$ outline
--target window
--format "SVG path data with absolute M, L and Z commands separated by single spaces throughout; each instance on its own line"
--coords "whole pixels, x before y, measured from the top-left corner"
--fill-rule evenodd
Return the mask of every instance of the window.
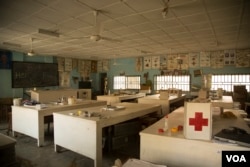
M 234 85 L 246 85 L 246 88 L 249 93 L 250 89 L 250 74 L 225 74 L 227 75 L 219 74 L 213 74 L 212 77 L 211 90 L 217 90 L 218 88 L 222 88 L 224 90 L 229 92 L 233 92 Z
M 140 89 L 140 76 L 114 76 L 114 80 L 113 89 L 116 90 L 132 89 Z
M 127 86 L 126 88 L 129 89 L 140 89 L 140 76 L 127 76 L 126 80 Z
M 126 80 L 125 76 L 114 76 L 114 80 L 113 89 L 119 90 L 120 89 L 125 89 L 125 80 Z
M 167 76 L 163 75 L 165 76 L 155 76 L 154 79 L 154 89 L 157 90 L 166 90 L 170 88 L 182 89 L 182 91 L 190 91 L 190 75 L 165 75 Z

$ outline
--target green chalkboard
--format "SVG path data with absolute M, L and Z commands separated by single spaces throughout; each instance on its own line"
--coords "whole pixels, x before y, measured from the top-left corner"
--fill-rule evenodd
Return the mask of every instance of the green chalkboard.
M 54 63 L 49 63 L 31 62 L 27 62 L 13 61 L 12 64 L 12 88 L 29 88 L 40 87 L 57 86 L 59 85 L 58 64 Z

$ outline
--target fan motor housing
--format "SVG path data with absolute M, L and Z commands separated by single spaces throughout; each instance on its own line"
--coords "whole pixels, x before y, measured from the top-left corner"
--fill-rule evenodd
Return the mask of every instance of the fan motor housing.
M 90 39 L 94 41 L 99 41 L 101 39 L 100 35 L 93 35 L 89 37 L 91 38 Z

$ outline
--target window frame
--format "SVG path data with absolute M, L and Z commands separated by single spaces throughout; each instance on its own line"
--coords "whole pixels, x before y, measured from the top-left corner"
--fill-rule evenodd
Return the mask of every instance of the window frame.
M 138 90 L 140 89 L 141 81 L 141 76 L 139 75 L 128 75 L 126 76 L 114 76 L 113 79 L 113 89 L 116 90 L 127 90 L 125 89 L 134 90 Z M 134 82 L 133 80 L 134 78 Z
M 250 74 L 212 74 L 211 77 L 211 90 L 217 90 L 218 88 L 222 88 L 224 90 L 228 92 L 233 92 L 234 86 L 237 85 L 246 85 L 246 88 L 249 93 L 250 91 Z
M 186 75 L 155 75 L 154 78 L 154 90 L 158 91 L 161 90 L 166 90 L 171 88 L 182 89 L 182 91 L 190 91 L 191 83 L 191 76 L 188 74 L 184 74 Z M 181 81 L 181 85 L 180 83 Z

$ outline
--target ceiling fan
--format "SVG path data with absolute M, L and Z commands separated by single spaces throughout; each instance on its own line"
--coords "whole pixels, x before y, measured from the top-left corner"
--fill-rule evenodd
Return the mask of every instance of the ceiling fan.
M 30 56 L 35 56 L 35 53 L 33 49 L 33 40 L 35 39 L 31 38 L 31 48 L 29 52 L 27 52 L 27 55 Z
M 171 0 L 162 0 L 162 1 L 164 5 L 164 7 L 161 13 L 163 18 L 167 18 L 166 17 L 170 9 L 173 9 L 179 7 L 184 6 L 191 3 L 195 2 L 198 0 L 193 0 L 189 1 L 176 5 L 169 5 L 170 1 Z
M 94 26 L 95 34 L 93 34 L 88 36 L 82 37 L 84 38 L 88 38 L 92 41 L 96 41 L 95 42 L 102 40 L 105 40 L 113 42 L 122 42 L 119 40 L 110 38 L 102 36 L 101 35 L 101 27 L 100 23 L 97 22 L 97 17 L 101 11 L 99 10 L 95 10 L 93 11 L 94 19 Z
M 37 55 L 38 54 L 34 51 L 33 46 L 34 38 L 31 38 L 31 47 L 29 51 L 28 53 L 27 51 L 27 56 L 31 56 L 30 57 Z M 45 55 L 54 56 L 58 54 L 46 53 L 39 53 L 39 55 Z

